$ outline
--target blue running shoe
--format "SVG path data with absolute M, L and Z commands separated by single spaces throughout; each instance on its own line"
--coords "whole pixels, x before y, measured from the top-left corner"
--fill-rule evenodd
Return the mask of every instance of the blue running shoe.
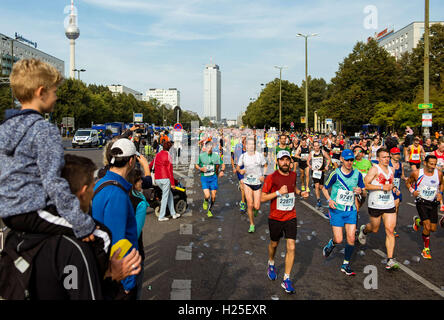
M 323 256 L 326 258 L 330 255 L 334 248 L 335 247 L 333 243 L 332 239 L 330 239 L 326 246 L 323 249 Z
M 276 280 L 277 276 L 276 269 L 274 265 L 268 265 L 268 269 L 267 274 L 269 279 L 273 281 Z
M 292 294 L 295 293 L 295 290 L 290 279 L 285 279 L 287 280 L 283 280 L 283 282 L 281 284 L 282 288 L 284 288 L 285 292 L 288 293 Z
M 341 267 L 341 271 L 345 273 L 348 276 L 355 276 L 356 274 L 356 273 L 352 271 L 349 265 L 350 264 L 343 264 Z

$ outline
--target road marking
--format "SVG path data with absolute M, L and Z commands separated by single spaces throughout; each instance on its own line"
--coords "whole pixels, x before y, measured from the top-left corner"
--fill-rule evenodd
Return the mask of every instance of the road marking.
M 180 224 L 180 235 L 192 235 L 193 233 L 193 228 L 192 224 Z
M 411 206 L 416 207 L 416 205 L 412 203 L 406 203 Z
M 301 203 L 302 203 L 311 209 L 323 218 L 327 220 L 329 220 L 326 216 L 314 207 L 306 202 L 305 201 L 301 201 Z
M 444 298 L 444 291 L 434 285 L 427 280 L 417 274 L 410 269 L 405 266 L 398 261 L 401 270 L 402 270 L 416 280 L 420 282 L 428 288 L 430 289 L 439 295 Z M 381 250 L 377 249 L 373 249 L 374 252 L 380 256 L 384 258 L 387 258 L 386 254 L 384 254 Z
M 170 294 L 170 299 L 173 300 L 191 300 L 191 280 L 173 280 L 172 286 L 172 290 Z
M 176 260 L 181 260 L 179 261 L 186 260 L 191 260 L 192 256 L 192 247 L 190 246 L 177 246 L 176 256 Z

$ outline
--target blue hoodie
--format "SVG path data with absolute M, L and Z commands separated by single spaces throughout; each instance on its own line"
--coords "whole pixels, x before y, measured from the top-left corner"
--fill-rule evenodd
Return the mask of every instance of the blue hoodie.
M 95 184 L 94 191 L 104 182 L 112 180 L 117 181 L 127 191 L 126 193 L 119 187 L 112 185 L 106 187 L 94 196 L 92 203 L 92 214 L 94 218 L 109 228 L 112 234 L 112 245 L 122 239 L 127 239 L 132 245 L 127 254 L 134 248 L 138 249 L 137 225 L 133 207 L 129 197 L 129 192 L 132 186 L 120 175 L 110 171 L 107 171 L 106 175 Z M 121 281 L 125 290 L 130 290 L 136 286 L 136 276 L 130 276 Z
M 57 127 L 44 119 L 41 114 L 36 111 L 25 109 L 9 115 L 0 126 L 0 219 L 43 209 L 50 205 L 55 205 L 60 216 L 64 218 L 71 224 L 76 237 L 82 238 L 92 233 L 95 228 L 95 224 L 91 216 L 81 211 L 79 201 L 75 195 L 71 193 L 68 182 L 61 175 L 61 171 L 64 165 L 64 152 L 61 137 Z

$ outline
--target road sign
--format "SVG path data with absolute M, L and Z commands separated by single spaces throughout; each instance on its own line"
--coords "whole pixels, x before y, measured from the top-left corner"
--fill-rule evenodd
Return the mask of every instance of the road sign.
M 423 113 L 422 116 L 422 127 L 432 127 L 432 114 L 430 113 Z
M 326 120 L 325 118 L 325 123 L 328 124 L 333 124 L 333 120 L 331 118 L 327 118 Z
M 183 129 L 183 127 L 181 123 L 177 123 L 174 125 L 174 129 L 178 131 Z
M 418 109 L 431 109 L 433 108 L 433 104 L 431 103 L 427 103 L 429 104 L 418 104 Z
M 143 113 L 133 113 L 133 121 L 134 123 L 139 122 L 143 122 Z
M 300 119 L 301 123 L 304 124 L 306 123 L 306 119 L 305 116 L 301 116 Z

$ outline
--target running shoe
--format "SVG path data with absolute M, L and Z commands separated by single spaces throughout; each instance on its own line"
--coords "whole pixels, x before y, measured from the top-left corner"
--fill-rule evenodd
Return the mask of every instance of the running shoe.
M 208 201 L 206 200 L 204 200 L 203 205 L 203 210 L 208 210 Z
M 358 240 L 361 245 L 365 245 L 366 243 L 366 236 L 363 232 L 366 226 L 365 225 L 361 225 L 358 237 Z
M 307 186 L 306 190 L 309 194 L 310 191 L 310 188 L 308 187 Z
M 240 208 L 241 212 L 245 212 L 247 210 L 247 206 L 246 202 L 242 201 L 240 203 Z
M 301 186 L 301 191 L 305 191 L 305 186 Z
M 276 269 L 274 265 L 268 265 L 268 267 L 267 274 L 269 279 L 273 281 L 276 280 L 277 276 Z
M 343 264 L 341 267 L 340 271 L 344 273 L 348 276 L 355 276 L 356 274 L 351 268 L 349 264 Z
M 399 238 L 399 235 L 395 230 L 394 233 L 395 238 Z
M 421 254 L 423 258 L 427 259 L 431 259 L 432 258 L 430 253 L 430 249 L 429 248 L 425 248 L 423 249 Z
M 254 233 L 255 231 L 255 226 L 254 225 L 250 225 L 248 232 L 250 233 Z
M 442 229 L 443 227 L 444 229 L 444 216 L 440 219 L 439 223 Z
M 254 209 L 253 208 L 254 217 L 257 217 L 258 213 L 258 210 Z
M 207 215 L 209 218 L 213 217 L 213 215 L 210 210 L 208 210 Z
M 420 218 L 418 216 L 414 216 L 413 218 L 413 222 L 412 227 L 414 231 L 418 231 L 419 229 Z
M 326 258 L 330 255 L 334 248 L 333 240 L 331 239 L 330 239 L 326 246 L 323 249 L 323 256 Z
M 396 270 L 400 268 L 398 262 L 394 259 L 388 259 L 386 266 L 386 270 Z
M 319 208 L 323 207 L 322 206 L 320 198 L 318 201 L 317 199 L 317 204 L 315 205 Z
M 293 286 L 292 281 L 289 279 L 285 279 L 287 280 L 283 280 L 283 282 L 281 284 L 282 288 L 284 288 L 285 292 L 291 294 L 295 292 L 295 290 Z

